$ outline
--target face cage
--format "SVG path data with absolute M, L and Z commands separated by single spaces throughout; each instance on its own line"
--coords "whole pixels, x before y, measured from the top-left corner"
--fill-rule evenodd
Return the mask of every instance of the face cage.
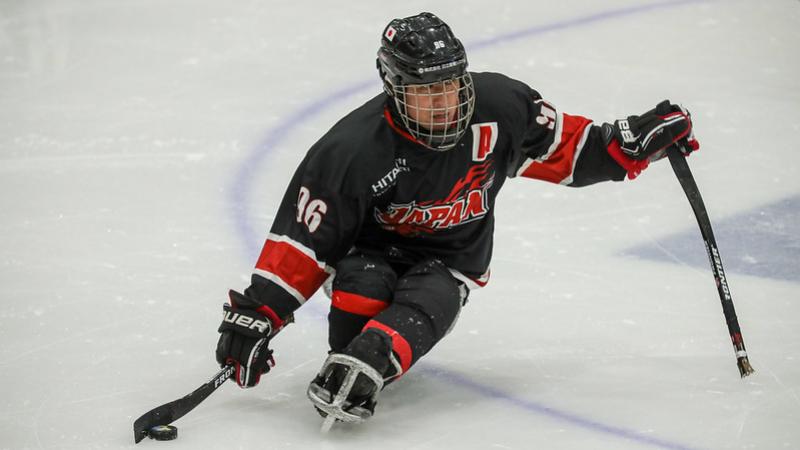
M 473 83 L 470 74 L 466 74 L 450 79 L 427 84 L 413 85 L 416 93 L 407 95 L 407 90 L 411 85 L 392 86 L 396 107 L 407 131 L 421 144 L 435 151 L 445 151 L 454 147 L 466 131 L 469 122 L 474 111 L 475 95 Z M 458 103 L 454 105 L 447 105 L 443 98 L 448 89 L 452 90 L 452 83 L 458 83 Z M 423 103 L 431 105 L 431 107 L 421 107 L 417 105 L 409 105 L 406 99 L 410 97 L 419 99 L 423 97 L 429 97 L 429 101 Z M 414 120 L 408 113 L 409 108 L 416 109 L 418 118 L 422 115 L 431 117 L 423 123 Z M 443 114 L 447 117 L 445 121 L 434 120 L 434 114 Z M 441 106 L 434 106 L 438 99 Z M 456 110 L 451 119 L 451 114 Z

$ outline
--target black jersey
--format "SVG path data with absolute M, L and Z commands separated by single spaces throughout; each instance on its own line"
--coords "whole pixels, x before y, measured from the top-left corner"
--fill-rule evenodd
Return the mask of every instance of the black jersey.
M 472 73 L 477 100 L 469 129 L 453 149 L 441 152 L 425 148 L 395 122 L 387 94 L 378 95 L 340 120 L 310 149 L 291 180 L 258 261 L 247 295 L 266 305 L 282 320 L 304 303 L 333 272 L 338 261 L 353 250 L 382 255 L 390 261 L 412 262 L 426 258 L 437 258 L 471 289 L 487 283 L 493 242 L 495 200 L 506 179 L 518 176 L 574 186 L 582 186 L 605 180 L 622 180 L 626 172 L 609 156 L 598 127 L 587 118 L 561 113 L 526 84 L 495 73 Z

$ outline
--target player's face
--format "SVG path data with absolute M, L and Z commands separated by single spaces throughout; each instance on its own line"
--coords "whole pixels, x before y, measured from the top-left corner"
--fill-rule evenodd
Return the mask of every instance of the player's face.
M 460 80 L 449 80 L 444 82 L 422 85 L 408 85 L 405 90 L 405 100 L 408 117 L 422 126 L 432 131 L 442 131 L 453 125 L 458 118 Z

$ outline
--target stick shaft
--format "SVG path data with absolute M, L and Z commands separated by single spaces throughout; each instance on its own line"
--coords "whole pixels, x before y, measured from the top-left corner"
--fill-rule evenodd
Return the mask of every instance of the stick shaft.
M 686 195 L 697 220 L 706 249 L 727 325 L 734 348 L 741 377 L 749 375 L 753 370 L 749 363 L 745 347 L 726 276 L 709 217 L 699 190 L 684 155 L 677 148 L 671 147 L 667 153 L 674 172 L 680 183 Z

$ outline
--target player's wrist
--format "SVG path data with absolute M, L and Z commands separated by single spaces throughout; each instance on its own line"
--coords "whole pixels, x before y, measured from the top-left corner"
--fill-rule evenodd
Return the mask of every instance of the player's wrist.
M 608 142 L 606 147 L 608 153 L 614 161 L 626 171 L 628 179 L 634 179 L 644 170 L 648 167 L 650 161 L 646 159 L 642 160 L 636 160 L 630 157 L 623 151 L 619 142 L 619 141 L 615 138 Z
M 282 318 L 270 307 L 261 303 L 259 303 L 247 296 L 233 290 L 229 290 L 229 300 L 232 307 L 244 310 L 251 310 L 256 312 L 267 318 L 271 322 L 273 333 L 282 328 L 289 320 Z

